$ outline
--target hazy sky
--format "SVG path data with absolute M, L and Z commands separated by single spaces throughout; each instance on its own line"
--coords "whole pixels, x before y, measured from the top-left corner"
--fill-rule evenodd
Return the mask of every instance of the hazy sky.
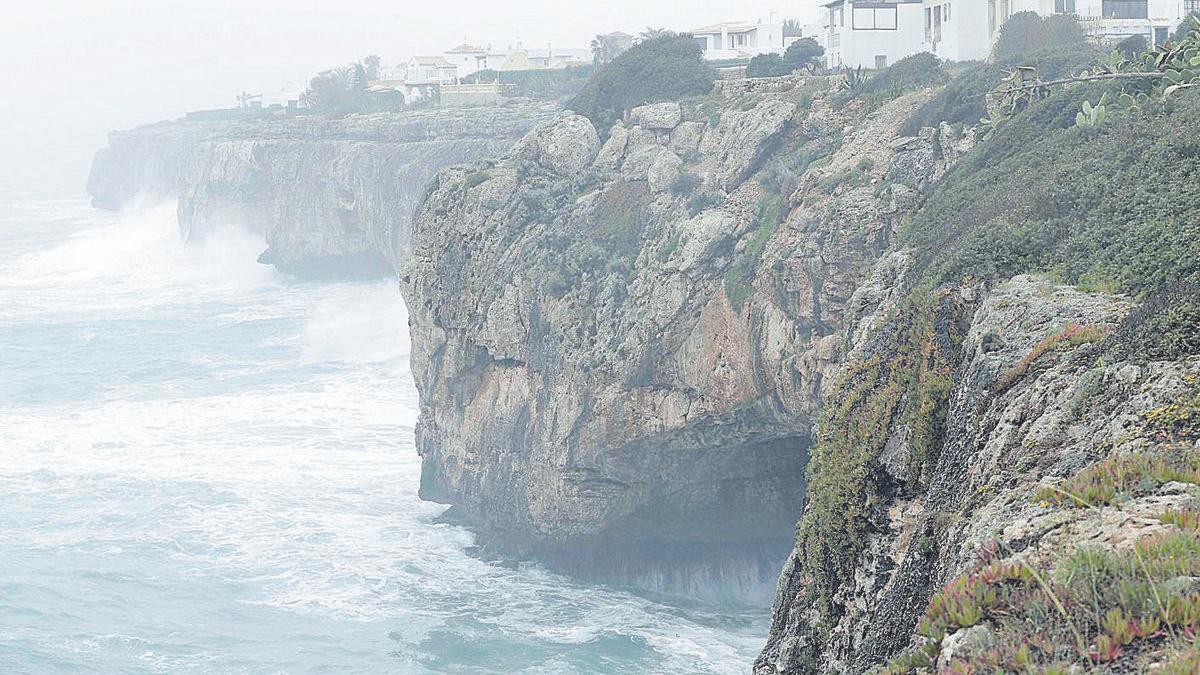
M 806 18 L 814 12 L 818 0 L 574 0 L 467 0 L 318 2 L 303 0 L 16 0 L 0 25 L 0 61 L 7 89 L 0 97 L 0 189 L 83 188 L 89 158 L 109 130 L 177 116 L 191 109 L 230 106 L 238 92 L 295 94 L 312 73 L 377 52 L 388 65 L 415 54 L 439 52 L 464 40 L 507 46 L 519 36 L 527 47 L 586 48 L 593 34 L 617 30 L 633 33 L 651 26 L 682 30 L 718 21 L 766 18 Z

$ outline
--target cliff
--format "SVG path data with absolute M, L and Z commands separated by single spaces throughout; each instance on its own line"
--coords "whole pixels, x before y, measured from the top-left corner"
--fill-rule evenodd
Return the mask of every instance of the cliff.
M 454 512 L 477 528 L 482 545 L 498 553 L 535 556 L 561 569 L 694 591 L 722 581 L 725 592 L 752 597 L 776 578 L 804 500 L 804 471 L 824 384 L 842 359 L 842 328 L 856 310 L 851 297 L 930 182 L 946 169 L 932 147 L 969 147 L 971 141 L 948 128 L 897 139 L 896 128 L 929 95 L 915 92 L 865 116 L 861 101 L 832 104 L 827 79 L 773 81 L 756 93 L 728 83 L 704 99 L 639 107 L 601 139 L 586 118 L 570 116 L 531 132 L 506 159 L 452 168 L 441 174 L 414 228 L 413 255 L 401 273 L 413 335 L 413 370 L 422 399 L 417 446 L 424 459 L 422 497 L 455 505 Z
M 1169 102 L 1133 106 L 1100 125 L 1077 124 L 1079 110 L 1114 85 L 1079 86 L 1030 104 L 976 138 L 983 97 L 1000 77 L 976 68 L 942 88 L 895 69 L 858 88 L 836 77 L 719 84 L 712 96 L 636 108 L 602 137 L 585 118 L 570 115 L 532 131 L 506 158 L 450 168 L 440 174 L 415 223 L 413 255 L 400 272 L 413 335 L 413 370 L 421 398 L 422 496 L 455 505 L 451 512 L 477 529 L 482 547 L 499 555 L 534 556 L 560 569 L 696 593 L 715 584 L 744 597 L 782 561 L 767 644 L 754 669 L 760 673 L 867 672 L 890 664 L 894 672 L 1069 669 L 1126 672 L 1188 658 L 1185 636 L 1200 623 L 1200 546 L 1194 484 L 1200 484 L 1200 229 L 1200 96 L 1184 91 Z
M 530 104 L 507 107 L 420 111 L 329 119 L 316 116 L 281 117 L 251 121 L 209 122 L 185 120 L 166 122 L 111 134 L 109 147 L 97 153 L 87 187 L 96 206 L 115 210 L 137 198 L 178 200 L 179 225 L 188 239 L 201 237 L 216 227 L 235 224 L 263 234 L 268 246 L 261 259 L 290 272 L 377 275 L 389 274 L 406 254 L 412 218 L 430 180 L 442 167 L 502 154 L 531 127 L 557 114 L 554 106 Z

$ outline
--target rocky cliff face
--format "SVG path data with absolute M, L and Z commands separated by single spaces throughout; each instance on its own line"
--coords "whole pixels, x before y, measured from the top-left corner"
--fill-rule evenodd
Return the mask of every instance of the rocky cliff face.
M 528 134 L 507 157 L 442 171 L 415 223 L 413 255 L 400 272 L 413 334 L 413 370 L 422 399 L 417 445 L 424 461 L 422 492 L 474 526 L 488 551 L 539 558 L 567 571 L 665 584 L 690 593 L 728 581 L 743 595 L 782 562 L 768 639 L 756 673 L 869 672 L 898 657 L 894 672 L 1084 666 L 1121 673 L 1163 663 L 1172 652 L 1155 625 L 1185 636 L 1200 623 L 1200 538 L 1170 539 L 1200 521 L 1192 485 L 1200 483 L 1200 398 L 1196 236 L 1195 98 L 1092 131 L 1071 128 L 1085 91 L 1073 90 L 1020 114 L 981 145 L 970 127 L 943 123 L 903 136 L 913 119 L 935 119 L 948 100 L 932 92 L 831 91 L 838 81 L 787 78 L 756 85 L 723 82 L 708 98 L 636 108 L 602 137 L 583 117 L 567 115 Z M 1080 566 L 1107 569 L 1105 580 L 1079 586 Z M 1135 555 L 1154 558 L 1155 572 L 1136 570 Z
M 441 174 L 415 225 L 413 255 L 401 273 L 413 335 L 413 369 L 423 403 L 417 445 L 424 459 L 422 496 L 447 503 L 478 529 L 484 546 L 502 553 L 533 555 L 564 569 L 606 576 L 663 579 L 684 590 L 697 590 L 736 565 L 740 591 L 777 575 L 804 498 L 804 468 L 824 385 L 843 357 L 845 328 L 868 304 L 854 295 L 924 190 L 946 169 L 950 156 L 971 141 L 945 128 L 897 139 L 897 127 L 927 95 L 908 95 L 867 116 L 859 103 L 836 105 L 827 97 L 828 81 L 800 79 L 770 91 L 640 107 L 600 139 L 587 119 L 570 115 L 530 133 L 506 159 L 453 168 Z
M 1086 293 L 1037 277 L 1020 276 L 989 290 L 975 285 L 943 290 L 943 317 L 962 344 L 955 361 L 944 432 L 946 441 L 918 491 L 904 488 L 914 480 L 915 429 L 911 421 L 898 417 L 884 433 L 881 467 L 887 495 L 867 506 L 871 527 L 850 566 L 854 573 L 840 577 L 826 606 L 815 596 L 822 590 L 805 564 L 806 548 L 798 547 L 785 566 L 774 611 L 770 641 L 755 667 L 758 673 L 867 672 L 909 646 L 932 593 L 957 576 L 979 569 L 981 552 L 996 551 L 996 559 L 1044 565 L 1080 546 L 1121 548 L 1147 535 L 1172 529 L 1151 516 L 1166 509 L 1194 506 L 1190 492 L 1173 486 L 1139 501 L 1094 511 L 1059 509 L 1031 497 L 1111 454 L 1123 455 L 1154 447 L 1149 434 L 1140 433 L 1141 413 L 1178 402 L 1194 385 L 1200 362 L 1096 362 L 1098 338 L 1119 324 L 1131 305 L 1125 298 Z M 893 357 L 867 331 L 851 337 L 851 354 L 838 376 L 847 377 L 873 359 Z M 882 302 L 868 320 L 876 331 L 895 321 L 895 311 Z M 1036 368 L 1029 367 L 1031 354 L 1042 355 Z M 1064 333 L 1082 335 L 1082 339 L 1059 340 Z M 948 667 L 951 654 L 943 654 L 942 667 Z M 971 652 L 960 648 L 959 660 Z
M 215 227 L 238 224 L 263 234 L 269 246 L 262 260 L 293 272 L 323 272 L 376 275 L 389 273 L 406 254 L 411 220 L 432 176 L 448 165 L 500 155 L 533 126 L 557 113 L 553 106 L 531 104 L 511 107 L 425 111 L 329 119 L 312 116 L 237 122 L 168 122 L 112 134 L 109 147 L 96 155 L 88 188 L 97 207 L 116 209 L 142 195 L 152 199 L 178 198 L 180 227 L 188 238 L 201 237 Z

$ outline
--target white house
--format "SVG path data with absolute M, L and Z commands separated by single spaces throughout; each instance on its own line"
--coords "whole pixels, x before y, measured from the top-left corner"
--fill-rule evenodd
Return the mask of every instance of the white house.
M 708 60 L 716 60 L 744 58 L 766 53 L 782 53 L 788 44 L 783 35 L 783 25 L 779 23 L 762 23 L 726 22 L 694 29 L 689 32 L 702 47 L 704 58 Z
M 986 59 L 991 51 L 995 32 L 991 18 L 995 3 L 966 0 L 924 0 L 924 39 L 922 48 L 945 60 L 954 61 L 973 61 Z
M 926 50 L 924 43 L 924 0 L 894 0 L 888 1 L 868 0 L 834 0 L 825 4 L 826 62 L 829 67 L 863 68 L 874 69 L 885 68 L 901 59 Z M 955 6 L 966 3 L 973 0 L 956 0 Z
M 442 56 L 418 56 L 410 59 L 407 64 L 405 75 L 405 81 L 410 84 L 417 85 L 453 83 L 458 76 L 457 66 Z
M 1200 11 L 1200 0 L 1012 0 L 1013 4 L 1036 11 L 1044 16 L 1056 13 L 1076 14 L 1086 31 L 1093 37 L 1113 42 L 1135 35 L 1143 35 L 1151 45 L 1161 44 L 1167 40 L 1177 25 L 1192 11 Z
M 825 4 L 827 34 L 823 44 L 827 51 L 827 64 L 831 67 L 875 67 L 892 63 L 901 58 L 926 50 L 948 61 L 984 60 L 988 57 L 1005 22 L 1013 15 L 1022 12 L 1033 12 L 1045 17 L 1056 15 L 1074 15 L 1092 39 L 1111 43 L 1135 35 L 1144 36 L 1151 45 L 1161 44 L 1190 12 L 1200 11 L 1200 0 L 919 0 L 900 0 L 889 2 L 858 0 L 836 0 Z M 919 29 L 920 40 L 913 39 Z
M 1087 33 L 1094 39 L 1107 42 L 1116 42 L 1133 35 L 1143 35 L 1152 46 L 1163 43 L 1179 23 L 1192 11 L 1200 11 L 1200 0 L 990 0 L 973 2 L 965 0 L 924 0 L 925 22 L 925 39 L 923 47 L 941 58 L 954 61 L 981 60 L 987 57 L 1004 23 L 1014 14 L 1021 12 L 1033 12 L 1045 17 L 1061 14 L 1076 16 Z
M 488 49 L 464 43 L 443 53 L 442 57 L 449 63 L 455 65 L 457 77 L 464 78 L 478 71 L 492 69 L 498 69 L 502 61 L 491 63 L 497 60 L 490 54 Z

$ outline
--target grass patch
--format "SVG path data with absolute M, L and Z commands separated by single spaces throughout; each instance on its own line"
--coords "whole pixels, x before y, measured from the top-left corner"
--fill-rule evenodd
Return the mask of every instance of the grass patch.
M 989 640 L 970 659 L 952 658 L 949 672 L 1066 672 L 1079 668 L 1092 670 L 1119 662 L 1126 653 L 1147 649 L 1182 652 L 1191 645 L 1200 623 L 1200 594 L 1189 579 L 1200 575 L 1200 539 L 1189 531 L 1145 538 L 1129 552 L 1079 548 L 1053 568 L 1038 568 L 1026 563 L 992 561 L 979 564 L 975 572 L 957 578 L 932 597 L 918 629 L 926 644 L 897 658 L 885 672 L 906 673 L 936 663 L 944 637 L 962 628 L 986 624 Z
M 1200 484 L 1200 453 L 1192 452 L 1139 452 L 1124 456 L 1109 458 L 1087 469 L 1057 486 L 1050 486 L 1039 489 L 1034 496 L 1035 501 L 1049 505 L 1062 505 L 1082 508 L 1113 504 L 1132 498 L 1152 493 L 1165 484 L 1173 481 Z
M 1110 332 L 1102 327 L 1071 323 L 1061 330 L 1051 334 L 1038 343 L 1023 359 L 1000 377 L 993 387 L 993 393 L 999 393 L 1005 391 L 1028 373 L 1028 371 L 1046 355 L 1055 352 L 1066 351 L 1085 344 L 1091 344 L 1102 341 Z

